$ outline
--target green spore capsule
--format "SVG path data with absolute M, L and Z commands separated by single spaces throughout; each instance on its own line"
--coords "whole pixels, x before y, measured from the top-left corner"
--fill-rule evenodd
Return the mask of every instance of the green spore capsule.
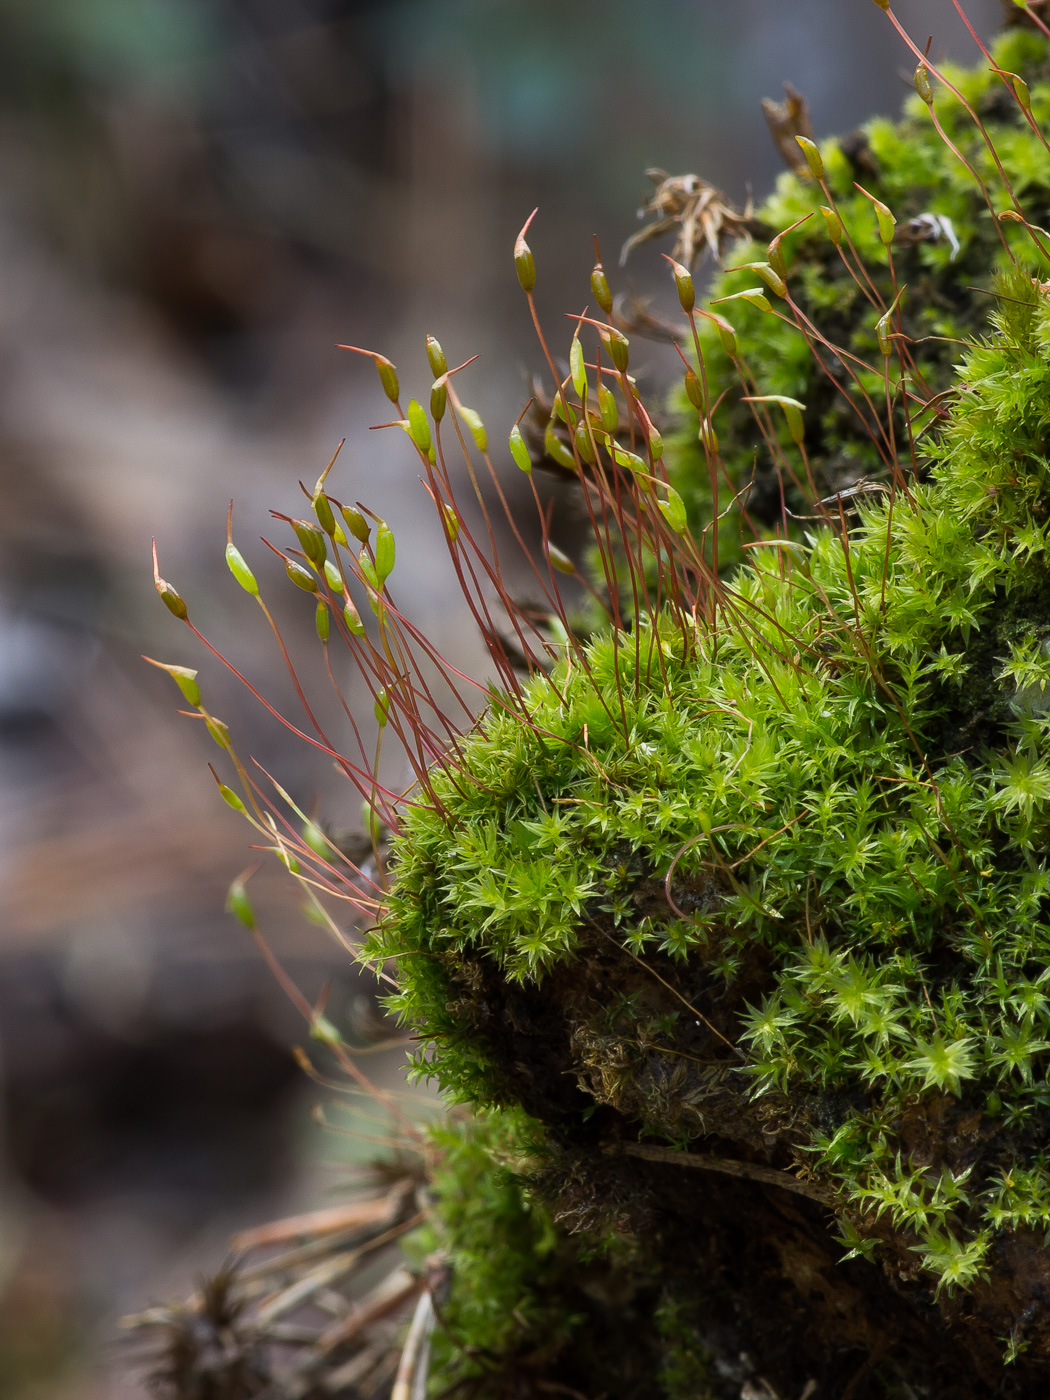
M 527 475 L 531 475 L 533 468 L 532 461 L 519 426 L 515 424 L 510 431 L 509 440 L 509 445 L 512 457 L 519 469 Z
M 294 531 L 305 554 L 309 560 L 319 568 L 322 566 L 327 554 L 324 536 L 321 530 L 310 522 L 300 519 L 296 519 L 291 522 Z
M 253 597 L 259 597 L 259 588 L 256 578 L 237 547 L 232 542 L 227 544 L 225 551 L 225 558 L 230 572 L 243 589 Z
M 310 593 L 316 593 L 318 589 L 318 584 L 314 575 L 305 568 L 293 560 L 287 560 L 285 565 L 288 578 L 299 588 Z

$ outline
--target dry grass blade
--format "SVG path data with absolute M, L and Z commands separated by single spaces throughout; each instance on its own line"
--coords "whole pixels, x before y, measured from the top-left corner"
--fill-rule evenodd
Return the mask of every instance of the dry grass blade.
M 371 1265 L 424 1219 L 415 1204 L 416 1178 L 404 1177 L 382 1195 L 276 1221 L 237 1235 L 232 1242 L 241 1255 L 299 1240 L 296 1248 L 281 1250 L 247 1267 L 235 1260 L 183 1303 L 149 1309 L 123 1321 L 124 1330 L 160 1339 L 151 1356 L 150 1386 L 165 1400 L 245 1400 L 265 1394 L 268 1400 L 304 1400 L 305 1396 L 341 1395 L 350 1400 L 374 1400 L 389 1384 L 404 1353 L 397 1340 L 407 1307 L 418 1297 L 424 1282 L 392 1256 L 381 1280 L 361 1293 L 358 1279 L 366 1264 Z M 424 1367 L 427 1335 L 410 1334 L 413 1377 Z
M 426 1288 L 419 1298 L 404 1349 L 401 1356 L 390 1400 L 422 1400 L 426 1393 L 430 1337 L 436 1322 L 436 1315 L 431 1294 Z
M 422 1282 L 407 1269 L 399 1266 L 364 1297 L 347 1318 L 326 1331 L 318 1340 L 318 1348 L 321 1353 L 327 1353 L 354 1340 L 370 1326 L 388 1316 L 417 1294 Z
M 396 1191 L 373 1200 L 360 1201 L 298 1215 L 247 1230 L 232 1237 L 230 1246 L 239 1253 L 307 1237 L 312 1238 L 357 1227 L 363 1228 L 376 1224 L 385 1224 L 394 1218 L 403 1199 L 403 1194 Z

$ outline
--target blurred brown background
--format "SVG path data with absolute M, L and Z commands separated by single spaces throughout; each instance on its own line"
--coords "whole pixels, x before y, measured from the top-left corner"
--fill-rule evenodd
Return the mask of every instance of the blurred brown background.
M 287 1051 L 301 1030 L 222 902 L 228 882 L 246 862 L 247 829 L 217 800 L 204 764 L 216 752 L 199 729 L 175 716 L 178 694 L 138 654 L 199 666 L 208 703 L 302 803 L 343 829 L 359 824 L 358 802 L 315 757 L 293 748 L 157 603 L 148 574 L 149 537 L 160 538 L 163 572 L 183 591 L 203 629 L 283 704 L 290 699 L 254 610 L 221 565 L 226 501 L 237 498 L 237 535 L 270 591 L 285 597 L 256 540 L 271 506 L 295 512 L 299 477 L 311 482 L 345 434 L 335 494 L 365 500 L 392 521 L 399 539 L 398 594 L 461 666 L 482 668 L 481 650 L 457 602 L 406 441 L 366 429 L 387 416 L 370 364 L 333 348 L 346 339 L 388 353 L 418 397 L 429 387 L 422 337 L 437 333 L 452 362 L 482 354 L 460 387 L 502 443 L 538 360 L 509 257 L 515 232 L 534 205 L 540 303 L 550 323 L 585 302 L 595 232 L 609 266 L 633 223 L 647 165 L 703 174 L 739 202 L 768 190 L 780 166 L 758 105 L 789 80 L 808 97 L 818 133 L 841 130 L 900 103 L 913 65 L 872 0 L 30 0 L 0 3 L 0 1397 L 123 1397 L 142 1393 L 113 1338 L 116 1315 L 186 1288 L 196 1273 L 221 1261 L 229 1230 L 287 1208 L 323 1204 L 341 1184 L 348 1148 L 310 1122 L 311 1094 Z M 332 1013 L 351 1031 L 371 1014 L 344 956 L 297 914 L 294 893 L 272 874 L 255 882 L 268 933 L 308 992 L 333 979 Z M 949 0 L 904 0 L 897 12 L 935 55 L 973 53 Z M 616 283 L 666 300 L 658 247 L 641 250 Z M 969 0 L 969 13 L 982 34 L 993 31 L 999 0 Z M 283 618 L 309 632 L 301 598 L 285 598 Z M 656 348 L 645 353 L 657 382 L 666 362 Z

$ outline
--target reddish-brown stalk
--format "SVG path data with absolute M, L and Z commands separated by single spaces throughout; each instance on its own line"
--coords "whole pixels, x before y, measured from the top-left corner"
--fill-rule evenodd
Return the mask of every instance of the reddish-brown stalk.
M 1040 243 L 1032 228 L 1023 218 L 1021 207 L 990 136 L 977 114 L 964 96 L 925 55 L 914 42 L 888 4 L 885 11 L 889 20 L 917 60 L 953 94 L 976 126 L 993 161 L 1004 188 L 1010 197 L 1015 211 L 1028 228 L 1033 241 L 1044 257 L 1050 258 L 1050 251 Z M 927 103 L 934 126 L 943 142 L 964 165 L 978 185 L 996 224 L 998 234 L 1011 261 L 1017 262 L 998 224 L 996 210 L 983 180 L 943 130 L 932 103 Z

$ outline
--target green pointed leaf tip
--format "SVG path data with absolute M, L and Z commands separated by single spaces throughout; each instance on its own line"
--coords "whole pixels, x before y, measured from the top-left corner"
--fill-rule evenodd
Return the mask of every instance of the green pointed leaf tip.
M 243 589 L 252 596 L 259 597 L 259 590 L 256 578 L 237 547 L 232 542 L 227 544 L 225 551 L 225 557 L 230 572 Z

